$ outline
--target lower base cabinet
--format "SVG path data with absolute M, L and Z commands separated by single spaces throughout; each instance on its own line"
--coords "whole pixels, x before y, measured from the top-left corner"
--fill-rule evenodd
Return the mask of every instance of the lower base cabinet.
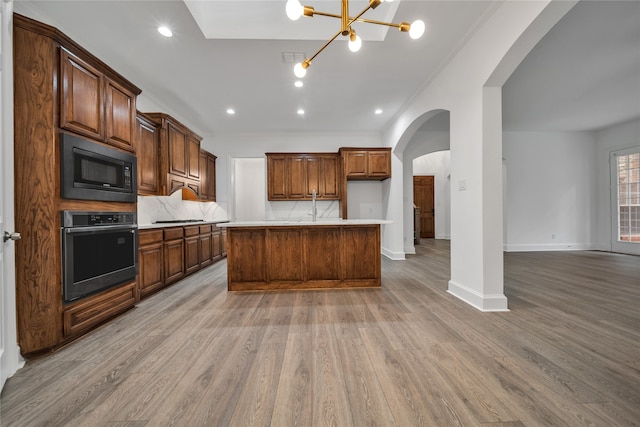
M 214 225 L 202 225 L 139 230 L 139 271 L 138 282 L 140 298 L 144 298 L 185 277 L 201 269 L 210 265 L 226 256 L 226 249 L 223 245 L 226 241 L 226 231 Z

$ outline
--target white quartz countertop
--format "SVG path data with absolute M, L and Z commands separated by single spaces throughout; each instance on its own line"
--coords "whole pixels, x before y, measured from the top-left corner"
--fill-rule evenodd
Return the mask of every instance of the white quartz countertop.
M 338 218 L 326 219 L 319 219 L 314 222 L 310 220 L 276 220 L 254 221 L 227 222 L 229 223 L 218 224 L 219 227 L 260 227 L 283 226 L 314 226 L 337 225 L 361 225 L 384 224 L 390 224 L 394 221 L 377 219 L 342 219 Z
M 138 229 L 142 230 L 143 229 L 147 229 L 166 228 L 170 227 L 193 226 L 204 225 L 215 224 L 219 226 L 223 223 L 229 222 L 226 220 L 222 220 L 210 221 L 204 220 L 206 221 L 193 221 L 179 222 L 163 223 L 141 224 L 138 225 Z

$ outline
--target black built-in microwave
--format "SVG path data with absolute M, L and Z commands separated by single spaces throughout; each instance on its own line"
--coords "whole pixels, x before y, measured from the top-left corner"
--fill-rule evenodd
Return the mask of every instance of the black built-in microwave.
M 137 202 L 137 161 L 134 155 L 109 147 L 105 145 L 62 132 L 60 136 L 61 158 L 61 198 L 66 199 L 75 199 L 120 202 Z

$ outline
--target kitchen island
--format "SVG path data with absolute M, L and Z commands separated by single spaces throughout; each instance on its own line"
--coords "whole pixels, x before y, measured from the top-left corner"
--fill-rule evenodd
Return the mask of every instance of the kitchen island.
M 314 221 L 265 221 L 228 223 L 218 225 L 228 229 L 227 246 L 228 291 L 263 290 L 374 287 L 381 287 L 381 263 L 380 226 L 391 222 L 383 220 L 324 220 Z

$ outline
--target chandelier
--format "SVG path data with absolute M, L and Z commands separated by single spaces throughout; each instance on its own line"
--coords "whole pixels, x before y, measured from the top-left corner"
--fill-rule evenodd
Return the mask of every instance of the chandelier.
M 360 48 L 362 43 L 361 39 L 352 27 L 353 22 L 362 22 L 375 24 L 398 28 L 402 32 L 408 32 L 410 37 L 414 39 L 420 38 L 423 34 L 426 26 L 422 20 L 417 20 L 410 24 L 406 22 L 402 22 L 398 24 L 384 22 L 361 18 L 370 9 L 374 9 L 384 1 L 390 2 L 394 0 L 370 0 L 367 7 L 354 17 L 349 17 L 349 0 L 341 0 L 342 6 L 341 15 L 334 14 L 316 11 L 312 6 L 303 6 L 299 0 L 288 0 L 286 4 L 286 12 L 288 17 L 292 20 L 297 20 L 302 16 L 311 17 L 317 15 L 337 18 L 341 20 L 341 29 L 322 46 L 315 54 L 294 66 L 294 72 L 297 77 L 301 78 L 306 75 L 306 70 L 314 59 L 319 54 L 333 41 L 340 35 L 349 37 L 349 49 L 353 52 L 357 52 Z

